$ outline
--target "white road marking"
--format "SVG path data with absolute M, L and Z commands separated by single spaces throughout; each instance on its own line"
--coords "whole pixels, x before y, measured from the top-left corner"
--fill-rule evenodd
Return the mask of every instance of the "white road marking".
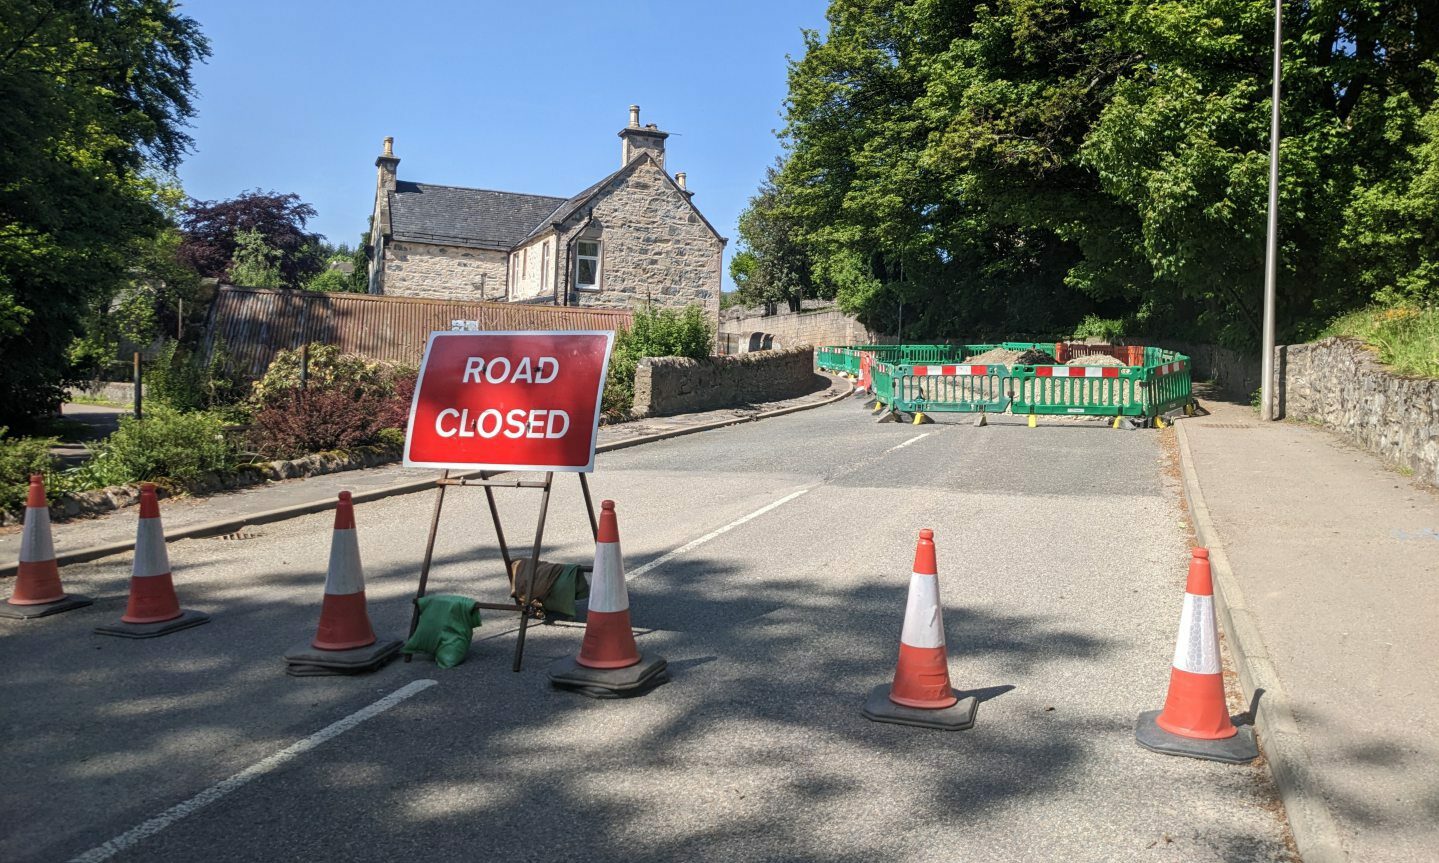
M 122 834 L 72 859 L 71 863 L 100 863 L 128 849 L 256 779 L 272 771 L 424 690 L 437 684 L 437 680 L 423 679 L 414 681 L 389 695 L 272 755 Z
M 891 453 L 906 447 L 930 435 L 930 433 L 926 432 L 918 435 L 886 450 L 885 453 Z
M 657 558 L 626 574 L 627 579 L 635 578 L 662 565 L 672 559 L 722 535 L 727 532 L 783 505 L 808 492 L 811 488 L 806 488 L 791 493 L 765 506 Z

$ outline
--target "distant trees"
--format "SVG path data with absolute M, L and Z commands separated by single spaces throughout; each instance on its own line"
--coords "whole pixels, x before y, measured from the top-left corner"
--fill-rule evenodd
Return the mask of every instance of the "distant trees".
M 1134 330 L 1199 335 L 1237 345 L 1255 343 L 1263 276 L 1272 12 L 1270 0 L 1170 0 L 1138 5 L 1120 0 L 955 0 L 832 0 L 827 34 L 807 32 L 805 53 L 790 64 L 783 162 L 765 181 L 742 220 L 736 278 L 768 293 L 808 281 L 819 296 L 831 292 L 869 324 L 892 332 L 903 303 L 906 334 L 962 337 L 1065 331 L 1092 314 Z M 1280 307 L 1281 338 L 1311 335 L 1336 314 L 1376 299 L 1439 302 L 1439 6 L 1429 0 L 1383 4 L 1340 2 L 1286 4 Z
M 163 0 L 0 0 L 0 357 L 0 423 L 17 430 L 58 403 L 71 373 L 67 350 L 93 308 L 104 306 L 132 277 L 131 267 L 165 230 L 163 177 L 192 143 L 183 128 L 194 112 L 191 67 L 210 51 L 197 23 Z
M 263 193 L 256 189 L 222 201 L 192 201 L 181 216 L 180 224 L 183 240 L 179 250 L 180 258 L 202 275 L 249 286 L 301 287 L 324 266 L 320 236 L 306 230 L 308 221 L 316 216 L 316 210 L 295 194 Z M 252 285 L 242 279 L 263 278 L 274 284 Z

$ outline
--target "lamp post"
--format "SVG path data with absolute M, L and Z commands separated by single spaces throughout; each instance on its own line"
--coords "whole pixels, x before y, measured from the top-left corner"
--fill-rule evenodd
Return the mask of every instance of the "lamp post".
M 1282 35 L 1282 0 L 1274 0 L 1274 35 L 1268 216 L 1262 334 L 1260 420 L 1267 421 L 1274 419 L 1275 296 L 1277 271 L 1278 185 L 1279 179 L 1280 97 Z

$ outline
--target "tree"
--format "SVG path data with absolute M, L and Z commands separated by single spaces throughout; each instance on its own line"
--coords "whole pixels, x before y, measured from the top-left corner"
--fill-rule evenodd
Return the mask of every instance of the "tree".
M 256 231 L 267 248 L 276 252 L 280 286 L 300 287 L 323 266 L 319 236 L 306 230 L 307 222 L 317 215 L 315 209 L 294 194 L 262 193 L 257 189 L 223 201 L 192 201 L 181 217 L 181 228 L 184 239 L 180 251 L 181 259 L 191 265 L 203 276 L 238 281 L 231 269 L 236 257 L 239 235 L 246 231 Z
M 782 166 L 768 181 L 784 202 L 797 248 L 782 253 L 795 264 L 807 257 L 813 281 L 873 326 L 892 331 L 900 302 L 905 304 L 906 331 L 930 337 L 1065 331 L 1087 314 L 1126 318 L 1129 327 L 1216 339 L 1237 346 L 1256 344 L 1264 251 L 1272 5 L 1266 0 L 1170 0 L 1138 5 L 1118 0 L 909 0 L 833 0 L 827 34 L 807 33 L 804 56 L 791 62 Z M 1439 5 L 1430 0 L 1384 4 L 1335 1 L 1287 5 L 1279 323 L 1282 337 L 1303 337 L 1342 311 L 1391 293 L 1432 297 L 1436 265 L 1433 120 L 1439 52 Z
M 739 219 L 739 250 L 731 262 L 730 271 L 742 303 L 751 306 L 767 303 L 784 303 L 793 311 L 800 310 L 802 299 L 820 296 L 811 277 L 810 261 L 801 241 L 800 224 L 790 211 L 783 191 L 775 184 L 776 171 L 771 167 L 763 184 Z M 826 298 L 834 297 L 831 291 Z
M 135 254 L 164 230 L 163 183 L 154 173 L 172 170 L 191 143 L 183 128 L 193 112 L 191 66 L 208 56 L 208 46 L 196 22 L 161 0 L 0 0 L 0 357 L 0 424 L 20 428 L 38 415 L 55 408 L 71 375 L 66 352 L 91 310 L 104 305 L 127 280 Z
M 250 287 L 273 288 L 282 287 L 280 264 L 281 253 L 268 245 L 258 230 L 244 229 L 236 232 L 234 254 L 228 269 L 228 279 L 235 284 Z
M 319 252 L 326 268 L 308 280 L 304 288 L 310 291 L 367 293 L 369 288 L 368 269 L 368 259 L 365 247 L 366 235 L 362 235 L 360 243 L 353 249 L 343 243 L 333 245 L 325 241 L 320 242 Z M 343 267 L 335 267 L 336 263 L 349 266 L 349 272 L 344 272 Z

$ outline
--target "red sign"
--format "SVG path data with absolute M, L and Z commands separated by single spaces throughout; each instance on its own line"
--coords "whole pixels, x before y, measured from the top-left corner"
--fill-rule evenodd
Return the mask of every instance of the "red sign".
M 410 413 L 403 462 L 406 467 L 545 470 L 586 472 L 593 470 L 600 404 L 614 333 L 607 331 L 509 331 L 501 332 L 432 332 L 422 363 Z

